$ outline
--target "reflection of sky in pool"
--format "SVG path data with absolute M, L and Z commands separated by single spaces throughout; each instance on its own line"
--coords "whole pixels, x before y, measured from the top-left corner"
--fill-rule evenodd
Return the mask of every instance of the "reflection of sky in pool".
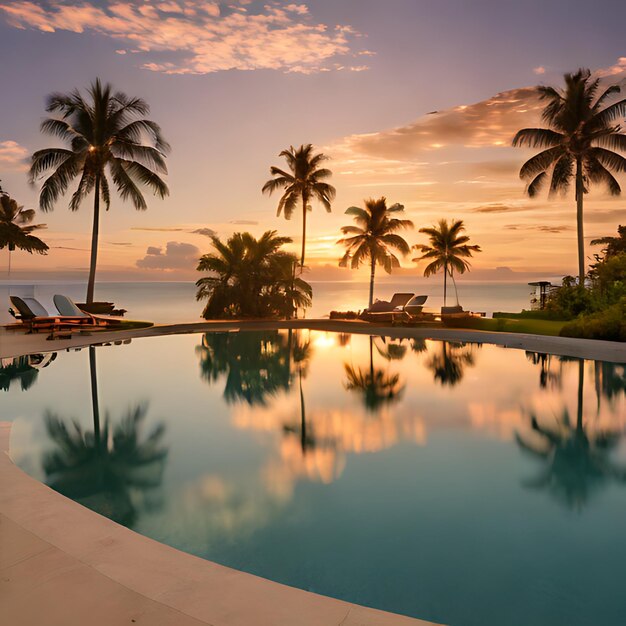
M 501 625 L 620 624 L 624 623 L 623 566 L 626 562 L 626 416 L 624 366 L 539 356 L 499 347 L 386 339 L 302 331 L 177 336 L 136 340 L 130 344 L 61 354 L 46 366 L 37 359 L 4 361 L 0 374 L 1 419 L 13 421 L 10 455 L 21 468 L 67 495 L 155 539 L 212 560 L 302 588 L 380 608 L 449 624 Z M 99 426 L 94 433 L 93 394 L 96 389 Z M 90 372 L 97 370 L 97 387 L 92 387 Z

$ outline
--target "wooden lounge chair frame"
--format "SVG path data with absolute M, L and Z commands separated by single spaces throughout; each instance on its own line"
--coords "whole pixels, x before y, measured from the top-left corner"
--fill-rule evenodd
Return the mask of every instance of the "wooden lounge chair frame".
M 387 309 L 383 311 L 371 311 L 368 309 L 361 314 L 361 319 L 370 322 L 389 322 L 393 323 L 403 318 L 407 315 L 404 310 L 404 306 L 415 297 L 413 293 L 403 292 L 398 292 L 393 295 L 391 300 L 387 303 L 388 305 Z
M 99 320 L 90 314 L 70 316 L 56 315 L 50 315 L 40 303 L 34 298 L 23 298 L 16 296 L 10 296 L 10 301 L 17 310 L 11 312 L 17 320 L 21 322 L 22 326 L 12 326 L 16 329 L 25 328 L 28 333 L 43 331 L 51 331 L 50 338 L 69 335 L 74 331 L 84 332 L 97 327 L 107 325 L 107 320 Z

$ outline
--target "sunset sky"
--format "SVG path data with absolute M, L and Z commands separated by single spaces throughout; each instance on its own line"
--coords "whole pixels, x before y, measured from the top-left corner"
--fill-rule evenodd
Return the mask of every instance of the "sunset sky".
M 337 268 L 339 227 L 349 222 L 343 211 L 371 195 L 402 203 L 417 229 L 407 237 L 412 244 L 423 240 L 416 230 L 442 217 L 463 219 L 474 242 L 485 250 L 475 261 L 476 276 L 506 278 L 508 267 L 522 278 L 541 273 L 552 275 L 576 272 L 575 209 L 573 198 L 527 200 L 517 171 L 530 152 L 509 147 L 516 130 L 539 123 L 540 104 L 530 87 L 539 84 L 560 84 L 563 73 L 585 66 L 626 88 L 626 2 L 605 0 L 593 3 L 564 0 L 513 2 L 504 0 L 313 0 L 307 2 L 168 0 L 157 2 L 93 0 L 0 0 L 0 179 L 5 190 L 27 207 L 36 207 L 38 193 L 27 185 L 25 162 L 31 152 L 57 142 L 38 133 L 47 93 L 86 87 L 97 76 L 130 95 L 145 97 L 173 150 L 168 161 L 171 196 L 163 201 L 149 197 L 149 211 L 139 213 L 116 198 L 101 225 L 99 272 L 101 279 L 140 278 L 151 280 L 194 278 L 197 257 L 209 249 L 208 231 L 227 236 L 236 230 L 276 230 L 294 237 L 294 252 L 298 247 L 301 223 L 299 212 L 288 222 L 275 216 L 277 198 L 262 197 L 260 190 L 282 148 L 309 142 L 330 156 L 337 196 L 330 216 L 318 205 L 309 220 L 308 262 L 320 276 L 342 277 Z M 52 246 L 48 257 L 15 256 L 16 269 L 67 277 L 87 269 L 91 224 L 91 203 L 71 214 L 65 199 L 51 213 L 37 217 L 49 226 L 43 237 Z M 612 234 L 626 219 L 626 198 L 611 198 L 599 187 L 586 197 L 586 239 Z M 419 272 L 409 255 L 403 265 Z

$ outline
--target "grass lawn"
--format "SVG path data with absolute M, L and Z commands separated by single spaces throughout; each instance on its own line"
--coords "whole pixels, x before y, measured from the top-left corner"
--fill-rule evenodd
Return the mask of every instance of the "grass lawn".
M 562 328 L 567 323 L 563 321 L 558 321 L 531 319 L 491 318 L 473 318 L 458 325 L 458 328 L 466 328 L 494 332 L 502 332 L 523 333 L 543 335 L 558 336 Z

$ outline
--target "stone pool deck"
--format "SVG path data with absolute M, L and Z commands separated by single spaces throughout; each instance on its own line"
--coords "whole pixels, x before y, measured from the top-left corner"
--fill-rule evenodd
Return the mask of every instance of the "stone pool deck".
M 69 339 L 46 340 L 45 334 L 26 334 L 22 331 L 0 328 L 0 358 L 83 347 L 93 343 L 111 343 L 135 338 L 216 331 L 240 330 L 308 329 L 321 331 L 379 335 L 395 338 L 417 338 L 450 341 L 487 343 L 512 348 L 555 355 L 621 363 L 626 363 L 626 343 L 539 335 L 419 326 L 414 327 L 380 326 L 365 322 L 322 319 L 305 319 L 289 321 L 210 321 L 156 325 L 148 328 L 120 331 L 97 331 L 85 335 L 77 334 Z
M 360 606 L 286 586 L 189 555 L 140 535 L 101 516 L 62 496 L 21 471 L 8 457 L 11 423 L 0 421 L 0 623 L 5 626 L 120 626 L 133 624 L 151 626 L 425 626 L 426 622 Z

